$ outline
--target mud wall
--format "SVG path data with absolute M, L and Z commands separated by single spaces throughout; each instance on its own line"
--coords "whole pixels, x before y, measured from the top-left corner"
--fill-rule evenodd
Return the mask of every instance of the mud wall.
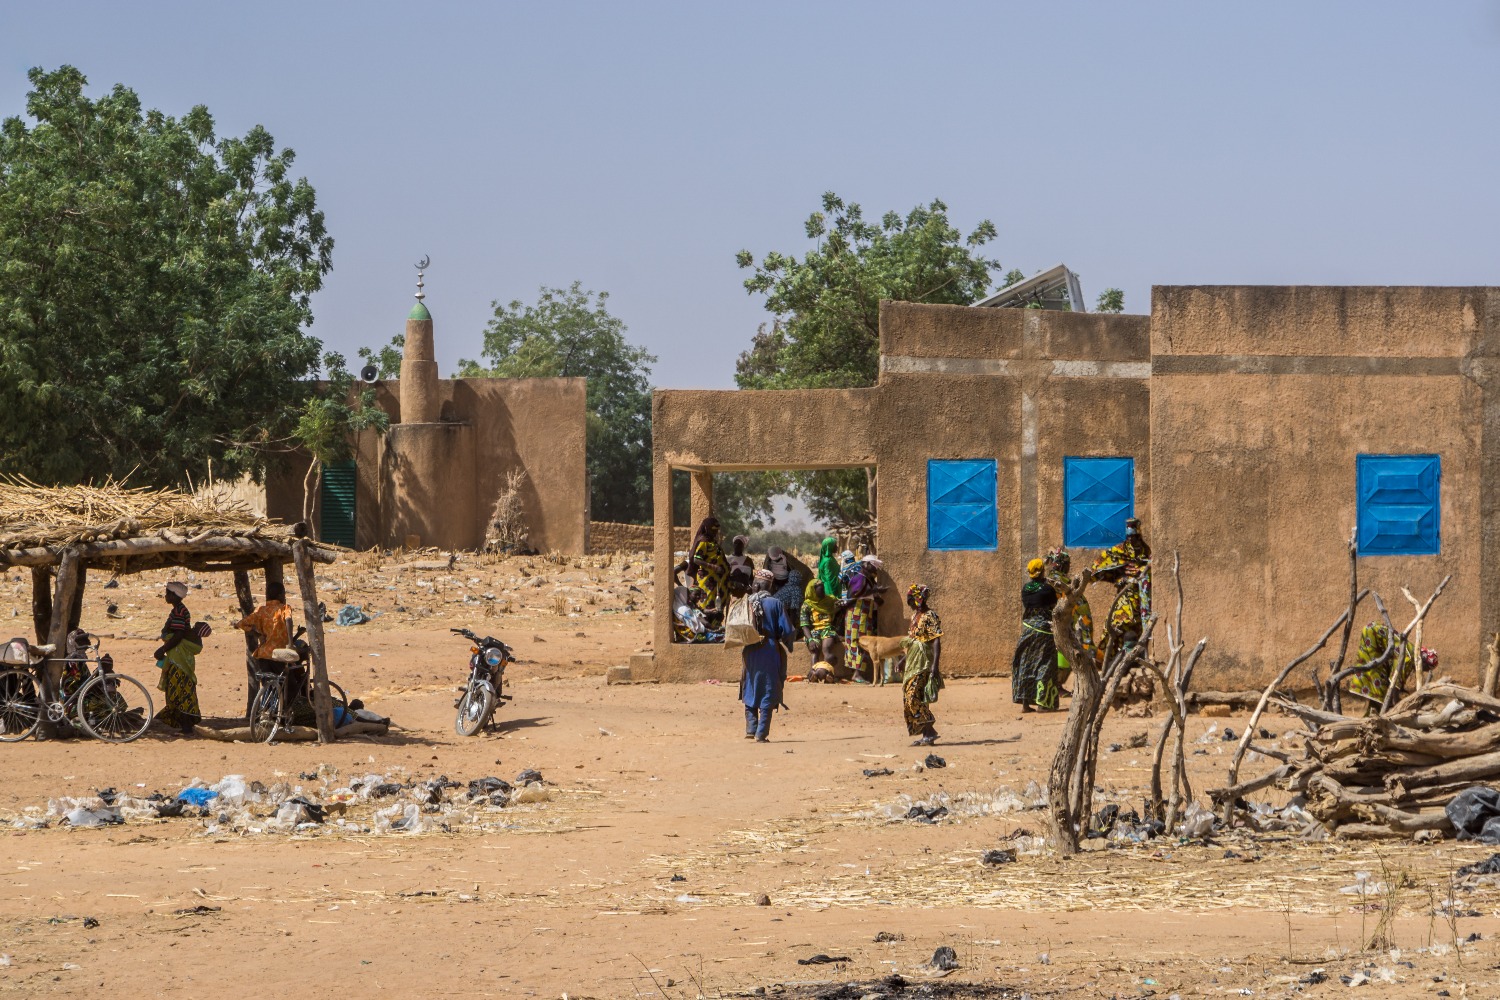
M 1347 540 L 1356 520 L 1356 456 L 1361 453 L 1434 453 L 1441 456 L 1441 552 L 1431 557 L 1361 556 L 1360 583 L 1381 592 L 1399 629 L 1412 617 L 1402 584 L 1424 599 L 1445 574 L 1454 578 L 1425 625 L 1423 642 L 1440 650 L 1442 672 L 1473 681 L 1482 637 L 1497 626 L 1493 579 L 1497 567 L 1494 504 L 1497 442 L 1496 403 L 1492 382 L 1497 332 L 1496 290 L 1464 288 L 1343 288 L 1173 287 L 1154 289 L 1152 321 L 1151 437 L 1156 591 L 1159 611 L 1175 607 L 1167 568 L 1174 548 L 1180 550 L 1188 592 L 1184 627 L 1187 640 L 1210 636 L 1198 683 L 1211 688 L 1259 687 L 1281 666 L 1314 642 L 1347 604 Z M 1379 616 L 1368 600 L 1357 615 L 1356 628 Z M 1314 658 L 1327 676 L 1328 652 Z

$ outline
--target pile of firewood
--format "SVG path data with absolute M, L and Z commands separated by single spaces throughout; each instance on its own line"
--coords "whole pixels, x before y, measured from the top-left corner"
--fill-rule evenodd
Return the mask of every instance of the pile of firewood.
M 1274 772 L 1276 786 L 1304 794 L 1308 812 L 1339 836 L 1365 838 L 1410 835 L 1422 830 L 1453 831 L 1444 808 L 1456 795 L 1477 783 L 1500 780 L 1500 700 L 1476 690 L 1450 683 L 1433 683 L 1399 702 L 1385 713 L 1365 718 L 1352 718 L 1281 700 L 1272 702 L 1309 725 L 1305 759 L 1285 764 Z

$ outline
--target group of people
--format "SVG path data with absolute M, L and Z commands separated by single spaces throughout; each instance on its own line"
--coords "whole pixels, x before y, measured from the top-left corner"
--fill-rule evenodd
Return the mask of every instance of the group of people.
M 708 516 L 699 525 L 686 558 L 674 568 L 674 586 L 672 598 L 674 642 L 722 642 L 724 617 L 733 598 L 731 580 L 738 573 L 747 589 L 760 569 L 769 574 L 770 591 L 787 615 L 792 641 L 802 640 L 810 657 L 808 681 L 873 680 L 874 658 L 860 646 L 860 638 L 876 633 L 878 611 L 889 588 L 879 579 L 883 564 L 873 553 L 858 557 L 850 550 L 838 551 L 836 538 L 823 539 L 816 565 L 808 575 L 803 566 L 779 547 L 770 547 L 759 570 L 748 553 L 749 537 L 736 534 L 724 548 L 719 519 Z

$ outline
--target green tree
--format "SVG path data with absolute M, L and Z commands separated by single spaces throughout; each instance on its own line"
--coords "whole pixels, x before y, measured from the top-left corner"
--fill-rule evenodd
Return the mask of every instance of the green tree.
M 748 293 L 762 295 L 774 322 L 761 326 L 736 365 L 736 383 L 742 388 L 849 388 L 875 385 L 879 369 L 879 301 L 885 299 L 925 303 L 968 304 L 983 296 L 1000 264 L 979 251 L 997 235 L 994 224 L 985 219 L 965 237 L 949 220 L 946 205 L 938 199 L 902 215 L 887 211 L 878 224 L 867 221 L 860 206 L 829 191 L 804 225 L 806 236 L 816 244 L 801 257 L 772 251 L 758 262 L 748 249 L 737 256 L 739 267 L 754 271 L 743 283 Z M 856 469 L 795 474 L 792 488 L 805 498 L 813 515 L 819 519 L 857 521 L 868 516 L 866 472 Z
M 389 344 L 380 348 L 361 347 L 357 349 L 358 356 L 368 364 L 373 364 L 377 367 L 379 379 L 399 378 L 405 343 L 404 333 L 399 333 L 393 336 Z
M 0 465 L 46 482 L 69 482 L 111 475 L 164 483 L 203 478 L 211 461 L 222 476 L 261 469 L 271 451 L 290 446 L 292 429 L 311 394 L 322 346 L 303 329 L 313 321 L 309 301 L 330 268 L 332 247 L 310 183 L 290 175 L 294 154 L 258 125 L 241 138 L 215 136 L 214 118 L 200 105 L 179 118 L 143 108 L 137 94 L 120 84 L 96 101 L 85 96 L 86 78 L 66 65 L 53 72 L 31 69 L 26 113 L 0 122 L 0 393 L 8 404 L 0 429 Z
M 294 440 L 311 455 L 312 461 L 304 480 L 303 521 L 311 524 L 315 484 L 324 465 L 348 460 L 354 453 L 355 436 L 367 428 L 383 435 L 389 426 L 389 416 L 377 405 L 374 387 L 366 386 L 356 392 L 353 378 L 342 355 L 331 352 L 324 356 L 325 383 L 321 391 L 306 401 L 293 432 Z
M 1097 297 L 1095 311 L 1099 313 L 1116 314 L 1123 312 L 1124 306 L 1124 294 L 1122 290 L 1117 288 L 1107 288 Z
M 587 379 L 588 436 L 587 461 L 591 484 L 591 516 L 597 520 L 648 524 L 652 518 L 652 475 L 650 366 L 658 359 L 625 339 L 625 324 L 606 310 L 607 293 L 586 292 L 576 280 L 568 289 L 542 287 L 536 304 L 493 302 L 495 314 L 483 333 L 482 361 L 460 360 L 461 377 L 583 377 Z

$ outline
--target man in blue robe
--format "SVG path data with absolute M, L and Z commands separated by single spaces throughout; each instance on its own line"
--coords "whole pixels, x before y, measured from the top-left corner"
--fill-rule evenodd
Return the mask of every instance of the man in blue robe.
M 787 671 L 787 654 L 794 641 L 795 633 L 782 602 L 769 595 L 775 582 L 770 570 L 760 569 L 755 572 L 753 583 L 739 573 L 730 577 L 730 593 L 733 598 L 744 596 L 748 590 L 755 622 L 763 638 L 761 642 L 742 648 L 743 670 L 741 685 L 742 700 L 745 706 L 746 738 L 762 743 L 768 742 L 772 712 L 781 704 Z

